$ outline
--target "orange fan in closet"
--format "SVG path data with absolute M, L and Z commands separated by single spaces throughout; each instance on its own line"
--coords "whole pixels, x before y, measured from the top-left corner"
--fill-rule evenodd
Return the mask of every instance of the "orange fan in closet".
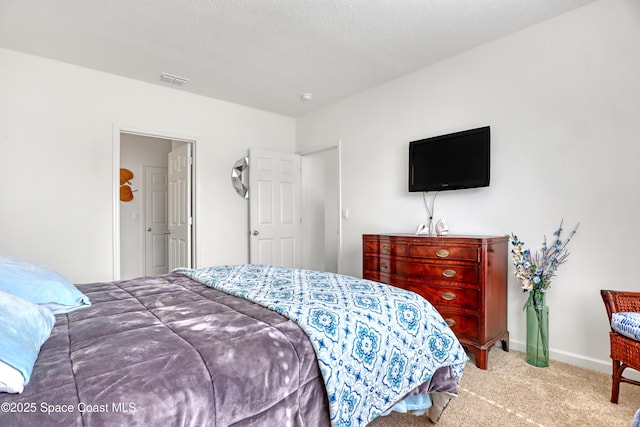
M 134 190 L 132 190 L 130 185 L 134 175 L 131 171 L 125 168 L 120 168 L 120 200 L 124 202 L 128 202 L 134 199 L 133 194 Z

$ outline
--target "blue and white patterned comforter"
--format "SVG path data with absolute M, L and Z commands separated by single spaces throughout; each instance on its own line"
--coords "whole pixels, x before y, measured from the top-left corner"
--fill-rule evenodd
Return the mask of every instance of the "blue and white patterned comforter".
M 364 426 L 387 410 L 422 383 L 429 381 L 437 368 L 450 366 L 455 379 L 459 381 L 468 358 L 455 336 L 437 311 L 424 299 L 415 293 L 372 281 L 331 273 L 251 264 L 247 265 L 210 267 L 197 270 L 179 269 L 175 271 L 211 287 L 252 301 L 275 311 L 293 320 L 306 332 L 314 346 L 327 391 L 331 422 L 335 427 Z

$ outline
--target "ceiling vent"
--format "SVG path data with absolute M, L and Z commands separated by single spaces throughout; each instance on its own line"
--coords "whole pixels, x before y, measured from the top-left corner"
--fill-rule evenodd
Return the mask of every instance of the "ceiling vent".
M 162 81 L 178 85 L 182 85 L 189 81 L 189 79 L 167 73 L 162 73 L 160 77 Z

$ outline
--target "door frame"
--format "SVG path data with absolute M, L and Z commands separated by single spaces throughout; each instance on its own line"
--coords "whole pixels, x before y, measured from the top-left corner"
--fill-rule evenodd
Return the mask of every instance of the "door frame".
M 165 139 L 192 144 L 192 174 L 191 191 L 192 195 L 191 206 L 192 223 L 191 232 L 191 267 L 196 269 L 196 214 L 197 210 L 196 193 L 196 145 L 197 138 L 190 135 L 186 135 L 171 131 L 160 131 L 113 124 L 112 139 L 112 163 L 113 167 L 112 176 L 112 183 L 113 187 L 112 196 L 112 206 L 113 224 L 112 239 L 113 243 L 112 262 L 113 269 L 112 274 L 112 280 L 119 280 L 121 277 L 121 259 L 120 224 L 120 191 L 119 176 L 120 176 L 121 134 L 123 133 L 155 138 Z

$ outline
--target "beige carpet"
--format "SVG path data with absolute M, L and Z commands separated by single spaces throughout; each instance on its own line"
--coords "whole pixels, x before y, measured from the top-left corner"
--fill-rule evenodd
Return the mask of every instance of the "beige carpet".
M 546 368 L 539 368 L 528 365 L 524 359 L 524 354 L 513 350 L 507 353 L 496 347 L 489 354 L 489 365 L 486 371 L 478 369 L 471 361 L 467 364 L 460 385 L 460 395 L 450 403 L 436 427 L 524 426 L 531 427 L 575 426 L 604 427 L 630 427 L 634 414 L 640 406 L 640 387 L 622 383 L 618 405 L 610 403 L 610 375 L 554 361 Z M 435 426 L 428 418 L 402 414 L 393 413 L 375 420 L 368 427 L 402 427 Z

